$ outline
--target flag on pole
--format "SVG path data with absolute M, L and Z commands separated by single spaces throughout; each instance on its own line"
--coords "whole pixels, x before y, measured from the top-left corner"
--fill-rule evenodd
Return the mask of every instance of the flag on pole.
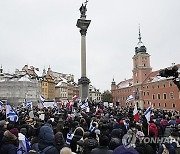
M 44 96 L 40 95 L 40 98 L 43 103 L 45 100 Z
M 148 123 L 149 123 L 151 115 L 151 105 L 150 105 L 147 110 L 146 110 L 144 114 L 146 118 Z
M 135 99 L 134 98 L 133 95 L 129 95 L 126 100 L 126 104 L 127 104 L 131 101 Z
M 134 118 L 134 119 L 137 123 L 139 120 L 139 115 L 137 107 L 137 105 L 135 104 L 133 112 Z
M 11 121 L 17 122 L 18 120 L 18 116 L 17 115 L 13 110 L 11 106 L 7 103 L 6 106 L 6 118 L 9 118 L 10 122 Z

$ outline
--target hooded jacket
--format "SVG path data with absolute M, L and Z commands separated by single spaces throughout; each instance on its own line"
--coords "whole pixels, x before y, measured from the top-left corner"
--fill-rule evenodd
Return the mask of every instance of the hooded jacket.
M 17 152 L 18 141 L 16 136 L 9 131 L 8 130 L 4 132 L 4 135 L 2 139 L 2 145 L 0 150 L 0 154 L 16 154 Z
M 49 146 L 53 146 L 44 153 L 47 154 L 59 154 L 58 150 L 54 147 L 55 141 L 54 134 L 52 128 L 46 125 L 45 125 L 41 127 L 40 130 L 38 137 L 39 141 L 33 145 L 32 144 L 32 149 L 36 151 L 44 151 L 42 150 Z

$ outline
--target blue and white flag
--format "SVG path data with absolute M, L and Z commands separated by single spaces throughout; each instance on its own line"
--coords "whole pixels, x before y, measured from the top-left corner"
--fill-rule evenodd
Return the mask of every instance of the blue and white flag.
M 151 113 L 151 106 L 147 107 L 149 108 L 144 112 L 145 117 L 146 117 L 148 123 L 150 121 Z
M 30 148 L 31 150 L 31 145 L 29 141 L 22 133 L 18 133 L 19 146 L 17 150 L 17 154 L 24 154 L 28 152 L 29 152 Z
M 133 100 L 134 100 L 134 99 L 133 95 L 129 95 L 126 100 L 126 104 Z
M 3 102 L 0 101 L 0 113 L 2 110 Z
M 28 101 L 30 102 L 26 102 L 25 107 L 26 108 L 31 108 L 32 110 L 32 105 L 33 107 L 32 102 Z
M 40 98 L 43 103 L 45 100 L 44 96 L 40 95 Z
M 6 106 L 6 118 L 9 118 L 10 122 L 11 121 L 17 122 L 18 120 L 18 116 L 17 115 L 13 110 L 11 106 L 7 103 Z
M 82 105 L 81 106 L 82 111 L 83 110 L 89 108 L 88 101 L 86 102 Z

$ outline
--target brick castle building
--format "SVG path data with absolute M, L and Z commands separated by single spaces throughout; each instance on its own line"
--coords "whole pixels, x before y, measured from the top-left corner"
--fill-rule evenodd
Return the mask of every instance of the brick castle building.
M 180 110 L 180 92 L 178 88 L 174 83 L 173 81 L 174 77 L 163 77 L 159 76 L 159 71 L 161 70 L 153 71 L 152 70 L 150 63 L 150 56 L 147 52 L 145 47 L 141 40 L 141 34 L 139 29 L 139 41 L 137 45 L 137 47 L 135 47 L 135 54 L 132 59 L 133 59 L 133 78 L 122 81 L 117 84 L 115 83 L 114 78 L 111 84 L 111 90 L 113 97 L 113 103 L 120 103 L 121 106 L 126 106 L 126 101 L 128 97 L 128 96 L 132 95 L 135 99 L 127 104 L 132 105 L 135 103 L 141 108 L 146 108 L 150 106 L 150 104 L 152 104 L 154 108 L 169 109 L 171 109 Z M 180 70 L 180 64 L 176 65 L 179 68 L 178 73 Z M 168 68 L 169 69 L 173 68 L 172 67 L 172 66 Z

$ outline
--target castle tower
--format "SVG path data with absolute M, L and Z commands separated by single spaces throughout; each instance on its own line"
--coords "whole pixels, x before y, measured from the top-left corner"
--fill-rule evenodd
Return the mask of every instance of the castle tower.
M 134 85 L 141 84 L 151 72 L 152 70 L 151 66 L 150 65 L 150 55 L 146 52 L 146 48 L 141 40 L 141 36 L 140 27 L 139 29 L 139 41 L 136 47 L 135 48 L 135 55 L 133 57 L 133 71 L 132 69 L 133 75 L 133 81 Z
M 144 105 L 142 95 L 143 95 L 142 86 L 141 86 L 143 82 L 151 72 L 152 70 L 151 66 L 150 65 L 150 55 L 147 53 L 146 48 L 143 43 L 141 39 L 141 35 L 140 28 L 139 29 L 139 41 L 136 47 L 135 48 L 135 55 L 133 57 L 133 71 L 132 69 L 133 75 L 133 80 L 134 90 L 135 102 L 138 107 L 143 108 Z
M 113 81 L 111 83 L 111 90 L 115 90 L 116 88 L 116 83 L 113 77 Z

